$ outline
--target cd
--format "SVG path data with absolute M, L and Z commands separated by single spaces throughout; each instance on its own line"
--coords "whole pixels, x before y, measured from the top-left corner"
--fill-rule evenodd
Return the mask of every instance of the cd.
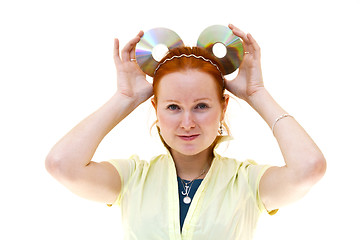
M 242 41 L 238 36 L 234 35 L 232 31 L 228 27 L 221 25 L 214 25 L 205 29 L 200 35 L 197 42 L 197 46 L 204 48 L 214 56 L 220 63 L 223 67 L 224 71 L 224 76 L 233 72 L 239 67 L 241 62 L 243 58 L 244 53 Z M 217 57 L 213 51 L 213 47 L 218 43 L 223 44 L 226 48 L 226 55 L 223 57 Z
M 179 47 L 184 46 L 183 42 L 179 36 L 173 31 L 169 29 L 165 28 L 154 28 L 144 33 L 139 43 L 136 45 L 135 52 L 136 61 L 143 72 L 152 77 L 153 77 L 155 68 L 156 68 L 159 62 L 154 58 L 153 53 L 155 47 L 159 46 L 165 46 L 169 50 Z

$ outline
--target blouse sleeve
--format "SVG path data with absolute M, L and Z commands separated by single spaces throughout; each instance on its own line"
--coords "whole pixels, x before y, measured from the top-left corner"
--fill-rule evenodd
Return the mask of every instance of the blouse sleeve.
M 249 160 L 245 163 L 245 168 L 247 173 L 249 186 L 254 196 L 254 199 L 256 199 L 257 205 L 259 209 L 261 212 L 266 211 L 269 215 L 273 215 L 277 213 L 278 209 L 270 211 L 267 210 L 260 197 L 260 190 L 259 192 L 260 181 L 267 169 L 271 167 L 270 165 L 258 165 L 255 161 Z
M 138 156 L 137 155 L 133 155 L 128 159 L 114 159 L 107 161 L 110 163 L 115 167 L 118 172 L 119 175 L 121 180 L 121 190 L 117 198 L 113 204 L 108 204 L 108 206 L 116 205 L 120 205 L 121 198 L 127 189 L 128 184 L 131 179 L 141 163 Z

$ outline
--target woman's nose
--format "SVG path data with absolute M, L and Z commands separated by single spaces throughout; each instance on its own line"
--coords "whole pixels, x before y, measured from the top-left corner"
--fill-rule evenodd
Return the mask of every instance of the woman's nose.
M 195 122 L 193 116 L 191 112 L 185 112 L 182 114 L 181 121 L 181 127 L 186 130 L 190 130 L 190 129 L 195 127 Z

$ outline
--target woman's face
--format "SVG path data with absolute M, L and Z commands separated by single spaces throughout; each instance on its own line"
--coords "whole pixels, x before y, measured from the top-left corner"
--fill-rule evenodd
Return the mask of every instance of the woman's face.
M 160 129 L 160 133 L 164 140 L 171 149 L 172 153 L 177 152 L 184 155 L 195 155 L 209 148 L 217 136 L 221 120 L 223 119 L 228 101 L 228 95 L 225 96 L 225 101 L 221 102 L 215 81 L 212 76 L 204 72 L 193 70 L 187 70 L 189 71 L 171 73 L 164 76 L 159 83 L 157 91 L 157 104 L 153 98 L 152 102 L 156 110 L 158 120 L 157 124 Z

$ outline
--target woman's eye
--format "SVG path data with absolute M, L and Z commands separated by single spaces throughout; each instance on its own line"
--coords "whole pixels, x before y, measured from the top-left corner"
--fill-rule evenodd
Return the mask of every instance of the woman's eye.
M 208 105 L 204 103 L 201 103 L 197 105 L 196 108 L 197 109 L 204 109 L 208 108 Z
M 177 105 L 173 104 L 169 105 L 167 108 L 170 110 L 178 110 L 179 108 Z

